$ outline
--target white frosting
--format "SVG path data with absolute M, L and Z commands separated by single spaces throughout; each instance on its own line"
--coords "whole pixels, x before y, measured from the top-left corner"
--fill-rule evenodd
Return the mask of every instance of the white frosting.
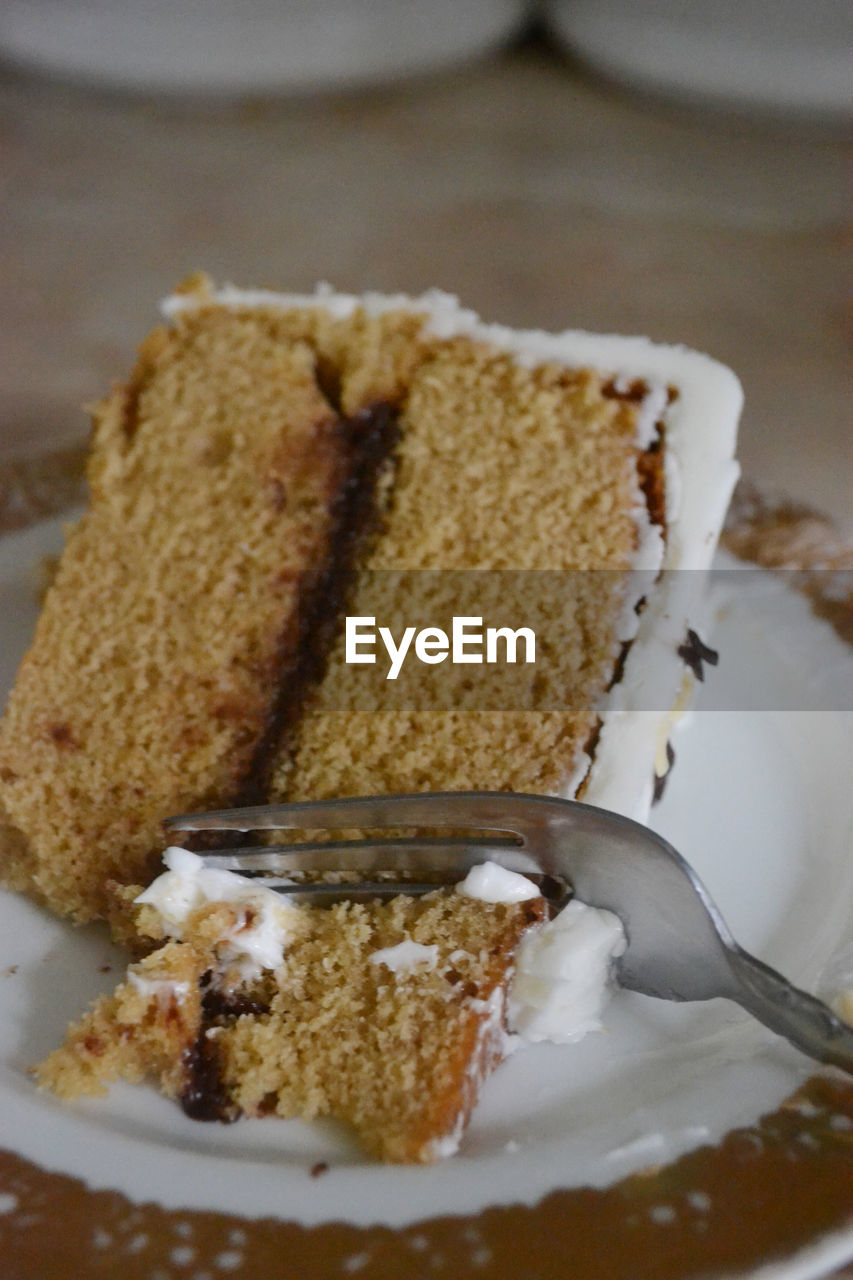
M 394 946 L 375 951 L 369 957 L 370 962 L 377 965 L 382 964 L 395 973 L 410 971 L 422 964 L 434 970 L 438 959 L 438 946 L 420 944 L 410 939 L 405 939 Z
M 147 977 L 131 966 L 127 972 L 128 981 L 138 992 L 146 998 L 154 997 L 162 1001 L 172 999 L 183 1001 L 189 993 L 190 986 L 189 982 Z
M 600 1028 L 600 1017 L 611 993 L 613 961 L 625 951 L 626 937 L 618 916 L 573 900 L 553 920 L 530 928 L 519 945 L 507 1008 L 511 1035 L 505 1047 L 510 1051 L 523 1044 L 544 1041 L 571 1043 L 581 1039 L 588 1031 Z M 526 877 L 490 862 L 473 867 L 456 891 L 490 903 L 516 903 L 540 896 L 538 888 Z
M 513 1045 L 546 1041 L 571 1044 L 601 1025 L 601 1015 L 611 991 L 613 960 L 625 951 L 626 941 L 621 921 L 614 914 L 572 900 L 553 920 L 525 935 L 516 954 L 516 969 L 508 1000 L 508 1022 L 517 1038 Z
M 153 906 L 157 911 L 168 934 L 180 939 L 189 914 L 207 903 L 228 902 L 241 908 L 236 925 L 223 939 L 222 960 L 235 964 L 244 979 L 251 979 L 265 969 L 274 969 L 281 961 L 297 908 L 288 903 L 272 890 L 256 885 L 239 874 L 205 866 L 202 857 L 183 848 L 171 847 L 163 854 L 167 869 L 135 901 Z
M 679 397 L 662 414 L 667 433 L 664 459 L 667 535 L 661 579 L 649 590 L 621 681 L 610 692 L 584 798 L 585 802 L 619 811 L 644 822 L 651 804 L 655 759 L 662 734 L 668 729 L 670 711 L 679 695 L 684 666 L 677 652 L 690 625 L 698 630 L 705 573 L 711 564 L 728 503 L 740 470 L 733 458 L 742 395 L 738 381 L 728 370 L 705 357 L 679 349 L 656 348 L 655 365 L 671 364 L 667 380 L 679 389 Z
M 664 422 L 667 538 L 664 551 L 659 533 L 648 519 L 645 503 L 638 503 L 638 546 L 635 566 L 653 579 L 663 558 L 664 570 L 706 570 L 710 564 L 738 471 L 733 455 L 743 392 L 735 375 L 713 359 L 683 347 L 655 344 L 645 338 L 568 331 L 556 334 L 515 330 L 484 322 L 450 295 L 436 289 L 417 297 L 371 293 L 358 296 L 338 293 L 324 283 L 311 295 L 225 287 L 210 297 L 198 294 L 176 295 L 163 302 L 168 317 L 206 305 L 274 308 L 321 307 L 337 318 L 346 318 L 361 306 L 370 316 L 400 309 L 424 314 L 425 330 L 440 339 L 463 335 L 509 352 L 526 368 L 550 361 L 572 367 L 589 366 L 613 375 L 619 388 L 642 378 L 650 389 L 638 413 L 638 443 L 644 448 L 654 437 L 658 420 Z M 601 709 L 602 729 L 591 766 L 584 758 L 566 762 L 567 779 L 563 794 L 573 796 L 584 777 L 588 777 L 584 800 L 644 820 L 650 807 L 659 728 L 678 694 L 683 666 L 677 652 L 690 623 L 695 624 L 702 573 L 667 573 L 647 594 L 647 606 L 638 620 L 632 604 L 643 591 L 632 586 L 622 623 L 622 639 L 634 639 L 620 680 Z M 678 389 L 676 401 L 668 404 L 668 386 Z
M 429 1161 L 440 1161 L 448 1158 L 456 1154 L 459 1148 L 464 1130 L 464 1116 L 460 1116 L 452 1132 L 439 1139 L 433 1139 L 425 1146 Z
M 464 880 L 456 884 L 457 891 L 465 896 L 491 903 L 517 903 L 541 896 L 539 889 L 528 877 L 506 869 L 494 862 L 490 861 L 471 868 Z

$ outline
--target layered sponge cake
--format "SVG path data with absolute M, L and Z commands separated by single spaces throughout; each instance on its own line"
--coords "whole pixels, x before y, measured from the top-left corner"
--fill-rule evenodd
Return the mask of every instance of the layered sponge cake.
M 660 690 L 643 709 L 666 712 L 679 693 L 687 618 L 662 587 L 628 600 L 630 571 L 707 565 L 735 475 L 732 452 L 740 392 L 732 375 L 706 358 L 633 340 L 517 333 L 482 324 L 442 294 L 416 299 L 219 292 L 199 278 L 168 303 L 171 323 L 146 339 L 131 377 L 97 409 L 89 470 L 90 506 L 71 534 L 0 728 L 0 779 L 5 877 L 79 922 L 105 914 L 108 882 L 146 884 L 156 873 L 164 844 L 159 822 L 176 811 L 271 799 L 471 787 L 573 795 L 640 813 L 651 795 L 657 731 L 610 730 L 609 711 L 630 712 L 633 671 L 648 666 L 649 644 L 667 649 Z M 448 691 L 473 669 L 444 668 L 431 687 L 382 706 L 343 696 L 365 670 L 341 661 L 343 614 L 383 619 L 379 610 L 421 609 L 428 590 L 455 592 L 467 573 L 482 570 L 483 591 L 507 592 L 505 571 L 520 572 L 526 593 L 537 572 L 571 573 L 582 586 L 572 610 L 564 610 L 558 582 L 537 594 L 535 607 L 554 628 L 550 666 L 532 673 L 520 699 L 462 701 Z
M 167 927 L 174 935 L 132 966 L 115 992 L 101 998 L 69 1031 L 66 1042 L 39 1067 L 39 1083 L 66 1098 L 99 1093 L 115 1079 L 153 1080 L 194 1119 L 231 1121 L 240 1116 L 328 1117 L 347 1123 L 368 1153 L 386 1161 L 427 1164 L 456 1150 L 486 1074 L 506 1055 L 506 993 L 520 941 L 548 918 L 544 900 L 529 882 L 523 900 L 488 904 L 464 893 L 440 890 L 420 898 L 400 895 L 387 902 L 340 902 L 326 909 L 292 906 L 269 890 L 228 884 L 237 878 L 222 871 L 212 899 L 201 901 L 177 924 L 166 906 L 179 885 L 182 899 L 193 877 L 195 855 L 176 849 L 170 856 L 171 867 L 141 899 L 139 928 L 157 934 Z
M 741 392 L 732 374 L 704 356 L 635 339 L 513 331 L 484 323 L 440 292 L 418 298 L 216 290 L 199 276 L 166 302 L 167 323 L 145 339 L 132 375 L 95 410 L 87 509 L 71 532 L 0 727 L 0 875 L 78 923 L 121 912 L 138 957 L 117 992 L 100 1000 L 41 1069 L 41 1082 L 66 1097 L 97 1090 L 116 1077 L 153 1079 L 191 1115 L 337 1115 L 352 1124 L 369 1150 L 387 1159 L 428 1161 L 455 1148 L 484 1076 L 504 1053 L 516 964 L 537 987 L 531 942 L 589 928 L 590 917 L 553 920 L 535 888 L 484 898 L 454 891 L 323 909 L 289 907 L 220 879 L 221 894 L 197 891 L 201 862 L 192 863 L 192 905 L 177 922 L 162 892 L 163 819 L 179 811 L 372 793 L 481 789 L 573 796 L 643 818 L 671 760 L 667 736 L 708 653 L 695 630 L 695 580 L 710 561 L 737 471 L 732 459 Z M 494 623 L 505 661 L 493 665 L 480 638 L 451 653 L 447 638 L 457 624 Z M 601 975 L 620 944 L 612 922 L 599 921 L 593 950 Z M 391 680 L 377 636 L 412 642 Z M 347 619 L 369 630 L 368 658 L 353 661 Z M 520 1021 L 540 1021 L 534 1038 L 572 1039 L 527 1009 Z M 257 936 L 267 939 L 248 967 L 236 939 Z M 527 629 L 536 647 L 514 653 Z

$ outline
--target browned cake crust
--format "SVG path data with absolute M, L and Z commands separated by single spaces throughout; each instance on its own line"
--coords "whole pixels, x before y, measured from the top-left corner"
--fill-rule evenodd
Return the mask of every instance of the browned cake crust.
M 66 1043 L 39 1068 L 39 1083 L 64 1097 L 100 1092 L 113 1079 L 154 1079 L 195 1118 L 235 1119 L 239 1114 L 306 1118 L 333 1116 L 350 1124 L 369 1153 L 393 1162 L 428 1162 L 450 1152 L 467 1123 L 485 1077 L 504 1055 L 503 999 L 512 976 L 514 952 L 527 929 L 544 918 L 545 904 L 541 897 L 518 905 L 486 904 L 447 890 L 419 899 L 400 897 L 386 904 L 342 903 L 330 909 L 304 909 L 279 968 L 248 987 L 222 978 L 216 943 L 233 923 L 234 908 L 224 903 L 202 908 L 191 919 L 183 942 L 168 942 L 130 968 L 128 978 L 70 1029 Z M 407 939 L 436 949 L 435 964 L 394 972 L 370 956 Z
M 27 887 L 60 913 L 82 920 L 105 914 L 107 880 L 148 882 L 162 853 L 161 818 L 176 811 L 274 797 L 458 787 L 559 791 L 595 725 L 595 703 L 615 662 L 613 623 L 622 598 L 617 587 L 589 600 L 566 632 L 545 710 L 518 712 L 448 709 L 447 701 L 384 712 L 339 709 L 340 650 L 334 636 L 345 598 L 354 612 L 382 606 L 387 570 L 628 568 L 636 539 L 636 408 L 592 371 L 521 367 L 511 356 L 469 339 L 424 337 L 422 317 L 403 311 L 336 318 L 321 307 L 234 310 L 212 305 L 190 310 L 146 340 L 128 385 L 116 390 L 96 412 L 88 511 L 71 535 L 0 729 L 0 857 L 7 882 Z M 393 605 L 398 614 L 407 601 L 398 584 Z

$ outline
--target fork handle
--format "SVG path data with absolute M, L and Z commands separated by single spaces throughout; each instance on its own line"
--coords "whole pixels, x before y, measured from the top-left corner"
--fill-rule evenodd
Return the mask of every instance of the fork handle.
M 853 1075 L 853 1028 L 836 1015 L 825 1003 L 796 987 L 776 971 L 737 946 L 731 946 L 727 948 L 730 968 L 736 984 L 726 994 L 755 1016 L 759 1021 L 816 1060 L 833 1065 Z

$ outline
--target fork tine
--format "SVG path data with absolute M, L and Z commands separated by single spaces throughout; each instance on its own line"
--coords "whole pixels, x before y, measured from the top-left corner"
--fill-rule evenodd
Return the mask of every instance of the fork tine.
M 403 794 L 345 798 L 322 801 L 305 801 L 177 815 L 166 819 L 164 825 L 170 830 L 198 831 L 202 830 L 323 829 L 421 827 L 455 827 L 521 833 L 525 828 L 525 801 L 532 799 L 507 792 L 448 792 Z
M 309 871 L 383 871 L 416 873 L 435 872 L 463 874 L 472 867 L 489 859 L 510 870 L 541 875 L 542 867 L 512 839 L 466 838 L 415 838 L 317 842 L 261 847 L 257 846 L 208 851 L 203 854 L 205 865 L 222 869 L 241 871 L 263 871 L 280 874 Z

